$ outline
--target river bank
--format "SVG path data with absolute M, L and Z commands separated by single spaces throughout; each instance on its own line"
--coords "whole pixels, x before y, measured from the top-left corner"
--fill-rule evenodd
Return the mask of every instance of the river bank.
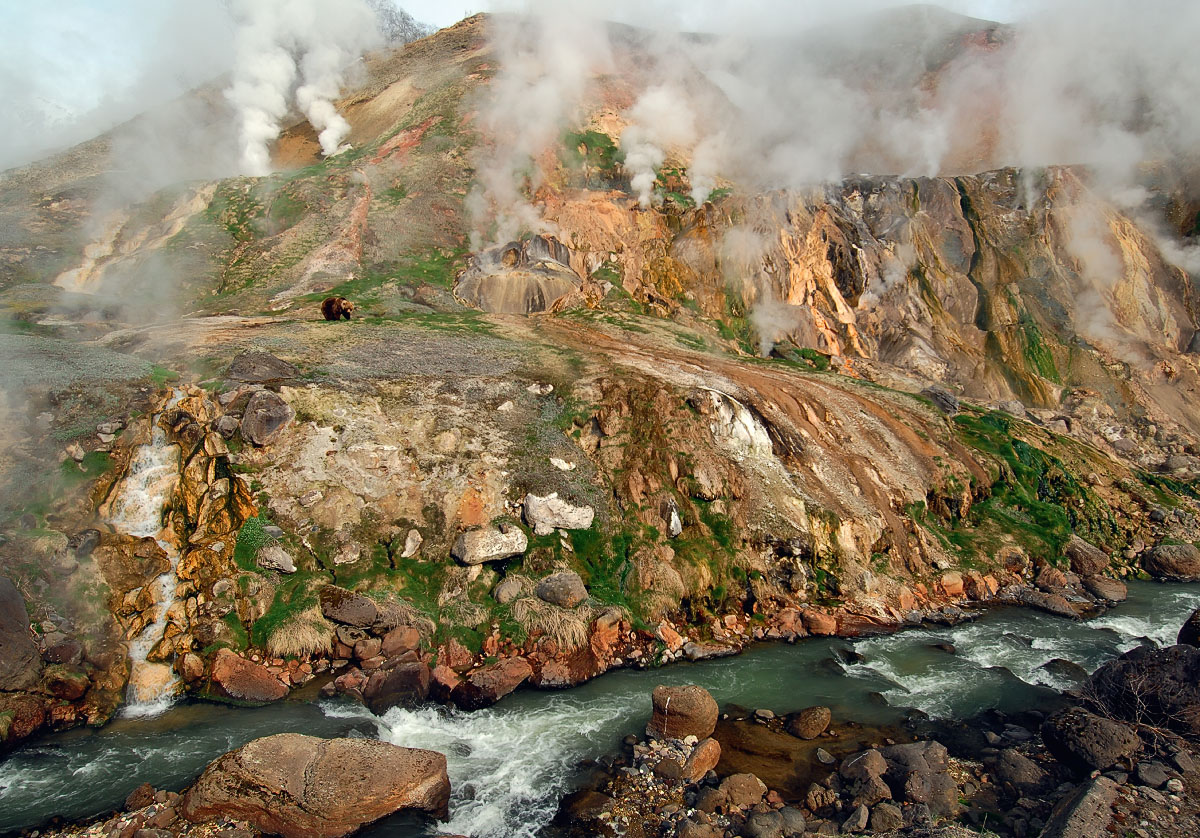
M 999 608 L 958 626 L 928 626 L 885 636 L 858 639 L 810 638 L 792 644 L 758 644 L 737 656 L 644 671 L 618 670 L 566 692 L 517 691 L 494 707 L 470 713 L 444 707 L 394 708 L 378 717 L 359 704 L 343 700 L 290 700 L 262 708 L 240 709 L 201 703 L 183 703 L 152 719 L 120 719 L 101 729 L 79 729 L 30 743 L 0 763 L 0 832 L 42 827 L 54 816 L 83 820 L 121 807 L 128 793 L 147 780 L 157 788 L 179 791 L 213 758 L 254 738 L 288 730 L 323 736 L 361 735 L 447 754 L 452 787 L 451 818 L 445 831 L 476 836 L 534 836 L 554 817 L 560 797 L 583 779 L 596 759 L 619 751 L 622 737 L 641 730 L 649 716 L 649 695 L 655 684 L 701 684 L 721 703 L 769 709 L 780 715 L 814 704 L 830 705 L 836 718 L 877 725 L 901 725 L 912 710 L 962 721 L 991 708 L 1008 713 L 1041 707 L 1055 697 L 1052 688 L 1069 686 L 1060 667 L 1046 667 L 1053 659 L 1071 660 L 1087 672 L 1146 639 L 1168 645 L 1192 609 L 1200 606 L 1200 585 L 1131 584 L 1128 602 L 1091 621 L 1073 621 L 1026 609 Z M 953 646 L 954 654 L 932 646 L 937 643 Z M 369 834 L 389 834 L 385 823 Z

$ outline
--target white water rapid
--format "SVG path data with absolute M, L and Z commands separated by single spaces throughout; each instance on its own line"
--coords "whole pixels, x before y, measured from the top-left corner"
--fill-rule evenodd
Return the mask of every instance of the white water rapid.
M 179 555 L 175 545 L 161 537 L 163 528 L 162 514 L 165 503 L 174 491 L 178 478 L 181 454 L 179 446 L 168 442 L 165 431 L 159 426 L 160 413 L 151 417 L 151 441 L 138 449 L 111 505 L 108 522 L 118 531 L 138 537 L 154 537 L 166 552 L 170 562 L 170 569 L 152 582 L 156 616 L 135 636 L 128 638 L 131 671 L 124 715 L 138 717 L 158 715 L 171 705 L 180 688 L 179 679 L 168 664 L 151 662 L 146 658 L 164 636 L 168 612 L 173 601 Z M 173 391 L 163 410 L 177 405 L 183 396 L 182 391 Z

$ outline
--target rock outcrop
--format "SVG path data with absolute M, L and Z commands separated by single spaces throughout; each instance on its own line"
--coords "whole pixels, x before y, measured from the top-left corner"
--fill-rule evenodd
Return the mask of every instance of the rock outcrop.
M 1073 708 L 1047 718 L 1041 731 L 1046 746 L 1057 759 L 1081 772 L 1104 770 L 1129 759 L 1141 749 L 1141 740 L 1134 731 L 1124 724 L 1095 715 L 1079 708 Z
M 515 526 L 502 524 L 498 527 L 492 527 L 470 530 L 459 534 L 451 550 L 451 556 L 466 565 L 476 565 L 510 558 L 523 554 L 528 546 L 528 539 L 524 532 Z
M 1186 644 L 1160 649 L 1138 647 L 1103 665 L 1093 673 L 1085 689 L 1086 694 L 1110 715 L 1130 722 L 1167 726 L 1189 735 L 1200 735 L 1200 648 Z
M 412 809 L 443 819 L 447 816 L 450 790 L 445 757 L 435 752 L 401 747 L 369 739 L 323 739 L 288 733 L 256 740 L 211 762 L 183 799 L 182 812 L 192 822 L 223 816 L 245 820 L 261 831 L 290 838 L 338 838 L 391 813 Z
M 1142 560 L 1142 564 L 1145 570 L 1154 577 L 1175 581 L 1200 581 L 1200 551 L 1192 544 L 1165 544 L 1154 547 L 1146 553 Z
M 224 648 L 217 651 L 211 666 L 211 693 L 216 696 L 247 704 L 260 704 L 278 700 L 288 695 L 288 688 L 264 666 L 242 657 L 230 650 Z
M 28 616 L 23 598 L 10 579 L 0 576 L 0 691 L 16 691 L 30 687 L 37 683 L 41 674 L 42 662 L 38 649 L 30 637 Z

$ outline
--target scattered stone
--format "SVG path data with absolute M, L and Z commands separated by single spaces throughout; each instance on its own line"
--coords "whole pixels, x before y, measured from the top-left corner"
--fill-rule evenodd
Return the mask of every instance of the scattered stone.
M 412 558 L 417 555 L 423 542 L 423 538 L 419 531 L 415 529 L 410 529 L 407 533 L 403 549 L 401 553 L 401 558 Z
M 476 565 L 491 561 L 507 559 L 524 553 L 528 546 L 528 538 L 520 528 L 510 525 L 470 530 L 460 533 L 451 549 L 451 555 L 460 562 L 467 565 Z
M 1113 603 L 1125 602 L 1128 593 L 1127 586 L 1121 581 L 1107 577 L 1093 576 L 1084 579 L 1083 583 L 1086 590 L 1098 599 Z
M 231 415 L 226 414 L 217 418 L 213 424 L 213 428 L 219 436 L 226 440 L 232 439 L 238 432 L 240 428 L 240 423 L 239 419 Z
M 224 817 L 248 822 L 257 830 L 290 838 L 336 838 L 399 810 L 419 810 L 443 820 L 447 817 L 450 789 L 445 756 L 432 751 L 404 748 L 368 738 L 323 740 L 290 732 L 255 740 L 211 763 L 183 799 L 182 814 L 195 823 Z
M 1165 784 L 1167 791 L 1173 794 L 1181 794 L 1184 790 L 1184 784 L 1179 778 L 1169 778 Z
M 1029 796 L 1041 790 L 1047 782 L 1048 774 L 1036 763 L 1010 747 L 1000 752 L 991 766 L 997 780 L 1010 787 L 1016 793 L 1015 797 Z
M 1102 771 L 1121 761 L 1131 757 L 1141 748 L 1141 740 L 1133 730 L 1118 722 L 1100 717 L 1079 708 L 1072 708 L 1051 716 L 1042 724 L 1042 734 L 1047 748 L 1061 762 L 1081 772 Z
M 746 838 L 781 838 L 784 834 L 784 824 L 782 815 L 775 811 L 754 812 L 748 817 L 741 833 Z
M 842 824 L 840 831 L 844 833 L 862 832 L 868 828 L 870 813 L 868 807 L 861 805 L 854 809 L 850 815 Z
M 696 685 L 674 687 L 659 684 L 652 693 L 653 714 L 646 731 L 648 736 L 656 739 L 679 738 L 694 734 L 698 739 L 711 736 L 716 726 L 718 707 L 716 702 L 708 691 Z
M 590 506 L 576 506 L 558 497 L 557 492 L 546 496 L 540 496 L 530 493 L 525 496 L 523 508 L 525 520 L 532 528 L 536 535 L 548 535 L 556 529 L 587 529 L 593 524 L 594 512 Z
M 295 416 L 294 411 L 279 395 L 267 390 L 260 390 L 253 395 L 248 402 L 240 424 L 242 438 L 256 446 L 265 446 L 274 441 Z
M 893 804 L 884 802 L 880 802 L 873 807 L 870 815 L 869 826 L 873 832 L 887 832 L 901 829 L 905 823 L 901 809 Z
M 723 780 L 719 787 L 720 792 L 724 795 L 730 806 L 740 808 L 749 807 L 761 802 L 767 791 L 767 787 L 757 776 L 747 773 L 731 774 Z
M 547 383 L 535 383 L 530 385 L 526 388 L 527 392 L 535 395 L 542 396 L 548 395 L 554 391 L 554 386 Z
M 1134 773 L 1134 777 L 1139 784 L 1157 789 L 1164 787 L 1169 778 L 1165 768 L 1160 762 L 1139 762 Z
M 721 751 L 720 744 L 714 738 L 708 738 L 699 742 L 687 759 L 683 767 L 683 776 L 688 783 L 697 783 L 711 770 L 715 769 L 720 759 Z
M 836 763 L 836 758 L 832 756 L 829 752 L 822 748 L 817 748 L 815 755 L 817 759 L 821 764 L 828 765 L 832 765 Z
M 564 608 L 573 608 L 586 601 L 588 597 L 587 589 L 578 573 L 571 571 L 562 571 L 550 575 L 540 580 L 536 587 L 536 595 L 542 600 Z
M 266 545 L 259 550 L 257 557 L 257 563 L 259 567 L 269 570 L 274 570 L 286 574 L 295 573 L 297 568 L 293 559 L 277 542 Z
M 566 461 L 560 458 L 554 457 L 549 457 L 549 462 L 556 468 L 563 471 L 574 471 L 577 467 L 575 463 Z
M 510 603 L 519 597 L 522 591 L 522 585 L 520 581 L 513 577 L 505 577 L 499 581 L 492 591 L 492 595 L 495 600 L 502 605 Z

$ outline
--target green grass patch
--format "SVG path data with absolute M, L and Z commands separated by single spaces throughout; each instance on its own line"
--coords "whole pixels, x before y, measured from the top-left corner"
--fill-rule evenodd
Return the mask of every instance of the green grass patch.
M 268 640 L 277 629 L 298 614 L 317 605 L 319 601 L 317 589 L 319 583 L 327 583 L 331 581 L 327 574 L 321 572 L 299 571 L 284 578 L 276 588 L 272 604 L 265 614 L 251 625 L 249 638 L 257 648 L 265 648 Z
M 239 568 L 252 572 L 259 572 L 257 561 L 257 556 L 260 549 L 273 540 L 265 530 L 266 519 L 261 516 L 246 519 L 238 533 L 233 559 Z

